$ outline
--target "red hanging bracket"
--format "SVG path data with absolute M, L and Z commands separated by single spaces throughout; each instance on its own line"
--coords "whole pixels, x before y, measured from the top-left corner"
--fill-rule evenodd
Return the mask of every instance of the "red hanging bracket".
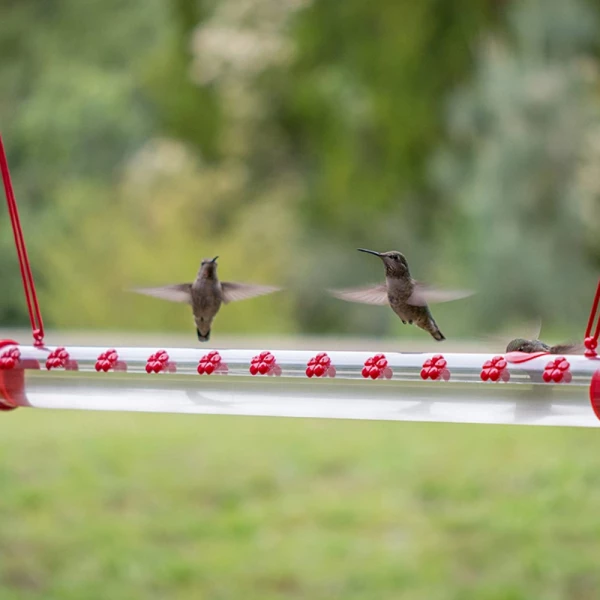
M 30 320 L 35 347 L 43 347 L 44 329 L 34 281 L 30 265 L 13 189 L 6 155 L 1 135 L 0 138 L 0 166 L 5 192 L 19 263 Z
M 584 338 L 585 352 L 585 356 L 589 358 L 593 358 L 597 357 L 597 352 L 598 340 L 600 333 L 600 315 L 599 317 L 594 334 L 592 336 L 592 330 L 598 309 L 600 298 L 600 280 L 599 280 L 589 319 Z

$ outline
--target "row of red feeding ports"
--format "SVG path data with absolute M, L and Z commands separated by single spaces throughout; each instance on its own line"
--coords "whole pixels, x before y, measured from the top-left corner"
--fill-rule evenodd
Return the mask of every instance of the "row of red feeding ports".
M 482 364 L 480 375 L 481 381 L 508 382 L 510 378 L 507 360 L 502 356 L 496 356 Z M 253 375 L 281 376 L 282 370 L 275 357 L 270 351 L 264 351 L 252 358 L 249 367 L 249 374 Z M 377 354 L 365 360 L 361 373 L 365 379 L 391 379 L 394 374 L 384 354 Z M 559 356 L 546 364 L 542 377 L 545 382 L 568 383 L 572 380 L 569 361 Z M 451 376 L 446 359 L 440 354 L 428 359 L 423 363 L 420 375 L 422 379 L 441 380 L 448 381 Z M 327 353 L 322 352 L 311 358 L 306 365 L 305 373 L 307 377 L 336 377 L 336 369 Z M 201 357 L 196 370 L 201 375 L 209 375 L 213 373 L 226 374 L 229 370 L 218 351 L 214 350 Z M 176 365 L 165 350 L 159 350 L 148 357 L 145 369 L 147 373 L 176 372 Z M 127 371 L 127 364 L 119 358 L 116 349 L 109 349 L 99 355 L 95 364 L 95 370 L 99 372 L 118 371 Z M 49 352 L 45 365 L 47 369 L 63 368 L 67 370 L 77 370 L 78 366 L 63 346 Z M 0 353 L 0 370 L 8 370 L 16 367 L 31 368 L 39 368 L 37 361 L 28 361 L 34 364 L 22 364 L 28 362 L 22 361 L 19 348 L 13 348 Z

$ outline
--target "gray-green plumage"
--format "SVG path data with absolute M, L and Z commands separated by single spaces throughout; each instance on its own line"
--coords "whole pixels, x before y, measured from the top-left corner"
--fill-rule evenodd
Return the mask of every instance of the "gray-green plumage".
M 407 260 L 401 252 L 391 251 L 382 253 L 360 248 L 359 251 L 369 253 L 380 257 L 384 263 L 386 280 L 384 284 L 341 290 L 330 290 L 330 294 L 340 299 L 353 302 L 382 305 L 389 304 L 393 311 L 397 314 L 404 324 L 413 324 L 429 333 L 437 342 L 446 339 L 437 325 L 428 306 L 428 302 L 445 302 L 469 296 L 473 292 L 463 291 L 444 291 L 435 289 L 414 280 L 411 276 Z
M 204 259 L 201 264 L 196 279 L 191 283 L 184 283 L 152 288 L 136 288 L 131 291 L 175 302 L 183 302 L 191 305 L 199 341 L 205 342 L 209 340 L 213 321 L 223 304 L 267 294 L 281 290 L 277 287 L 231 282 L 220 282 L 217 276 L 217 257 L 210 259 Z
M 506 348 L 506 352 L 519 352 L 530 353 L 545 352 L 553 354 L 568 354 L 576 352 L 583 347 L 580 343 L 568 343 L 551 346 L 539 340 L 529 340 L 522 338 L 517 338 L 510 341 Z

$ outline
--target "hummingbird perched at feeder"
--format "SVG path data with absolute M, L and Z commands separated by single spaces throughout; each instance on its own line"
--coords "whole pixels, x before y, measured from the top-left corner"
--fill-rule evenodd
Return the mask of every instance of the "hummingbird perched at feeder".
M 551 346 L 537 339 L 531 340 L 521 338 L 517 338 L 510 341 L 506 348 L 506 352 L 514 352 L 533 353 L 544 352 L 554 354 L 572 354 L 580 351 L 584 346 L 580 343 L 567 343 Z
M 429 333 L 435 340 L 440 341 L 446 339 L 438 327 L 428 306 L 428 302 L 435 303 L 450 301 L 470 296 L 474 292 L 466 291 L 445 291 L 436 289 L 414 280 L 411 275 L 408 263 L 404 255 L 396 251 L 381 252 L 360 248 L 359 251 L 375 255 L 383 261 L 386 279 L 384 284 L 374 285 L 349 289 L 329 290 L 330 294 L 337 298 L 347 301 L 367 304 L 382 305 L 389 304 L 392 309 L 400 318 L 403 324 L 413 324 Z
M 217 256 L 212 259 L 206 259 L 202 260 L 196 279 L 191 283 L 185 283 L 149 288 L 135 288 L 130 291 L 174 302 L 187 303 L 191 305 L 199 341 L 206 342 L 210 339 L 212 323 L 222 304 L 268 294 L 279 291 L 279 287 L 230 282 L 220 282 L 217 276 Z
M 538 317 L 524 324 L 519 324 L 517 330 L 512 332 L 513 336 L 517 332 L 522 336 L 527 337 L 516 337 L 506 344 L 507 339 L 510 334 L 501 336 L 496 335 L 492 336 L 488 336 L 489 342 L 495 345 L 506 345 L 505 353 L 515 352 L 519 352 L 531 354 L 536 353 L 567 354 L 573 354 L 578 352 L 583 349 L 583 344 L 574 342 L 567 342 L 552 346 L 544 342 L 539 339 L 542 329 L 542 320 Z

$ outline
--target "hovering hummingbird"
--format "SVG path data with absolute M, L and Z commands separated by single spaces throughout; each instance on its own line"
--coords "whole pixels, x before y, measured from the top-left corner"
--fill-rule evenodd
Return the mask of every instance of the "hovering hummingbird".
M 404 324 L 413 324 L 426 331 L 435 339 L 439 341 L 446 339 L 438 327 L 429 309 L 427 302 L 445 302 L 470 296 L 473 292 L 465 291 L 444 291 L 433 288 L 412 279 L 407 261 L 404 255 L 399 252 L 393 251 L 381 253 L 366 249 L 361 248 L 357 250 L 380 257 L 384 263 L 386 279 L 385 284 L 373 285 L 357 288 L 337 290 L 329 290 L 329 294 L 346 301 L 378 305 L 389 304 Z
M 191 304 L 197 331 L 198 340 L 202 342 L 209 341 L 212 323 L 222 304 L 268 294 L 282 289 L 277 287 L 230 282 L 220 282 L 217 276 L 217 256 L 212 259 L 203 259 L 194 283 L 184 283 L 152 288 L 133 288 L 134 292 L 175 302 L 181 302 Z
M 567 343 L 551 346 L 537 339 L 531 340 L 520 338 L 516 338 L 509 342 L 506 348 L 506 352 L 519 352 L 530 353 L 545 352 L 553 354 L 571 354 L 577 352 L 582 348 L 582 344 L 578 343 Z

